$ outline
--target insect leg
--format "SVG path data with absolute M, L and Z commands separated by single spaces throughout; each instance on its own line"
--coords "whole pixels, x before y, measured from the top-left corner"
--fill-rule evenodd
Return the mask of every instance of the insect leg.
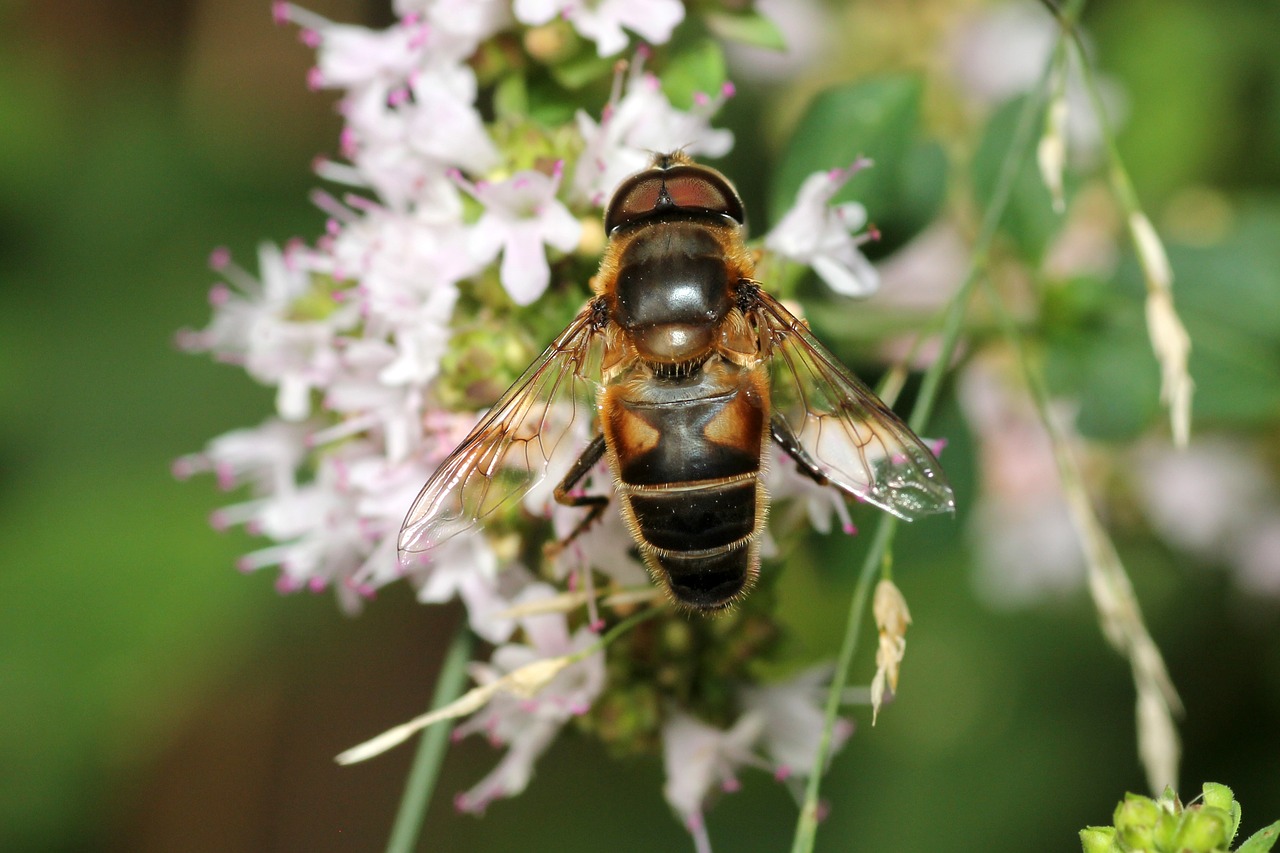
M 774 413 L 770 421 L 771 434 L 774 440 L 797 464 L 799 471 L 809 477 L 822 486 L 834 485 L 820 469 L 815 461 L 803 447 L 794 432 L 786 421 L 779 414 Z
M 562 541 L 551 543 L 546 548 L 547 555 L 553 557 L 558 554 L 569 544 L 588 529 L 601 515 L 609 503 L 609 497 L 604 495 L 592 495 L 574 494 L 569 491 L 582 481 L 603 456 L 606 447 L 603 435 L 597 435 L 582 453 L 554 491 L 554 499 L 562 505 L 573 507 L 590 507 L 588 513 L 567 537 Z

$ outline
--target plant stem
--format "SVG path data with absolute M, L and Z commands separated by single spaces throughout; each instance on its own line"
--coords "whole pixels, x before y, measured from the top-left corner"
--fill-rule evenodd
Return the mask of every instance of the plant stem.
M 992 197 L 983 217 L 974 245 L 965 279 L 947 307 L 944 319 L 940 354 L 925 373 L 920 393 L 908 424 L 917 433 L 925 428 L 939 393 L 943 377 L 954 355 L 972 291 L 986 265 L 989 252 L 1016 180 L 1031 150 L 1032 133 L 1045 96 L 1051 62 L 1046 65 L 1039 82 L 1026 97 Z M 819 810 L 820 782 L 829 757 L 835 725 L 852 660 L 856 651 L 863 614 L 877 568 L 884 565 L 897 527 L 897 518 L 884 513 L 879 520 L 874 539 L 861 568 L 847 620 L 845 633 L 827 699 L 822 737 L 807 784 L 793 842 L 792 853 L 811 853 L 814 846 Z M 1076 2 L 1066 14 L 1072 14 L 1082 3 Z
M 423 733 L 409 773 L 387 847 L 387 853 L 409 853 L 415 848 L 443 759 L 448 737 L 452 730 L 452 725 L 438 725 L 428 729 Z M 460 696 L 466 680 L 466 665 L 471 656 L 472 639 L 468 626 L 463 621 L 446 653 L 430 707 L 437 708 L 446 705 Z

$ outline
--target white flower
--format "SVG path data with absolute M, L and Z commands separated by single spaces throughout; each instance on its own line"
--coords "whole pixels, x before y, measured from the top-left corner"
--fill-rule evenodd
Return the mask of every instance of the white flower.
M 457 45 L 462 57 L 471 55 L 481 42 L 503 29 L 510 21 L 509 3 L 505 0 L 394 0 L 393 8 L 408 24 L 422 18 L 428 27 L 444 34 L 449 43 Z
M 252 482 L 256 494 L 267 494 L 292 487 L 297 470 L 308 450 L 305 438 L 309 428 L 306 424 L 287 423 L 273 418 L 256 427 L 235 430 L 212 440 L 204 452 L 185 456 L 174 462 L 173 474 L 182 480 L 197 473 L 214 472 L 220 488 L 228 491 L 246 481 Z
M 834 669 L 829 663 L 807 668 L 787 681 L 741 689 L 742 705 L 747 712 L 763 719 L 762 739 L 765 750 L 774 766 L 775 777 L 782 779 L 792 776 L 808 776 L 812 774 L 825 722 L 825 703 L 828 684 Z M 828 759 L 840 749 L 854 731 L 848 720 L 837 720 Z
M 500 158 L 499 152 L 490 139 L 475 105 L 477 85 L 473 71 L 465 65 L 441 66 L 432 72 L 418 75 L 410 82 L 414 103 L 408 124 L 409 143 L 414 150 L 433 161 L 475 172 L 481 172 L 493 166 Z
M 751 751 L 765 730 L 766 717 L 759 713 L 746 713 L 727 731 L 709 725 L 678 709 L 671 709 L 662 730 L 664 763 L 667 779 L 664 788 L 664 797 L 690 829 L 695 832 L 701 829 L 703 802 L 716 788 L 734 790 L 737 786 L 737 771 L 744 766 L 758 766 L 763 762 Z
M 1138 452 L 1134 467 L 1138 497 L 1153 528 L 1169 543 L 1203 558 L 1211 558 L 1220 554 L 1250 523 L 1255 514 L 1270 503 L 1272 487 L 1256 452 L 1245 443 L 1221 437 L 1201 439 L 1182 451 L 1150 443 Z
M 857 532 L 841 492 L 829 486 L 823 486 L 799 470 L 797 465 L 789 455 L 777 452 L 766 469 L 766 481 L 768 492 L 774 502 L 795 501 L 804 510 L 809 524 L 813 529 L 825 535 L 831 532 L 833 517 L 839 521 L 841 530 L 850 536 Z M 777 526 L 777 516 L 771 523 L 771 527 Z M 785 530 L 790 518 L 783 522 Z
M 956 77 L 970 93 L 987 102 L 999 102 L 1026 90 L 1036 83 L 1058 36 L 1058 28 L 1052 17 L 1033 2 L 1003 4 L 969 18 L 962 18 L 947 47 Z
M 547 244 L 565 253 L 574 248 L 580 240 L 582 225 L 555 196 L 560 184 L 563 164 L 557 164 L 554 174 L 550 175 L 534 170 L 519 172 L 506 180 L 495 183 L 462 184 L 485 207 L 485 211 L 470 233 L 469 248 L 475 259 L 488 263 L 501 253 L 500 277 L 504 287 L 518 305 L 529 305 L 541 295 L 550 283 L 550 272 L 545 253 Z
M 449 169 L 456 168 L 483 173 L 498 161 L 499 155 L 475 109 L 476 83 L 472 70 L 462 65 L 444 65 L 414 74 L 405 88 L 405 100 L 393 103 L 384 93 L 373 89 L 352 92 L 341 106 L 347 125 L 342 139 L 343 152 L 394 209 L 402 209 L 412 202 L 421 208 L 432 207 L 438 198 L 446 201 L 450 191 L 441 186 Z
M 584 149 L 576 164 L 572 190 L 574 198 L 602 207 L 623 179 L 648 166 L 654 152 L 680 149 L 691 155 L 724 156 L 733 146 L 732 131 L 710 128 L 710 118 L 732 92 L 732 86 L 697 104 L 688 112 L 674 108 L 662 91 L 658 78 L 644 72 L 641 62 L 635 61 L 627 79 L 625 95 L 607 104 L 598 124 L 584 110 L 577 113 L 578 129 L 584 140 Z
M 666 43 L 674 29 L 684 18 L 685 10 L 680 0 L 515 0 L 514 11 L 516 18 L 527 25 L 543 25 L 559 15 L 569 20 L 582 36 L 596 43 L 598 52 L 601 57 L 614 55 L 627 47 L 628 39 L 622 28 L 630 29 L 652 43 Z
M 875 269 L 857 248 L 872 236 L 853 234 L 867 224 L 867 214 L 862 205 L 852 202 L 831 206 L 831 199 L 852 175 L 868 165 L 869 161 L 861 160 L 848 168 L 815 173 L 804 181 L 793 206 L 765 238 L 765 247 L 786 258 L 811 266 L 834 291 L 849 296 L 865 296 L 877 291 L 880 279 Z
M 573 541 L 557 558 L 554 565 L 558 578 L 590 568 L 602 574 L 621 587 L 642 587 L 651 583 L 647 569 L 635 556 L 633 541 L 615 501 L 606 509 L 599 519 Z M 557 542 L 563 542 L 584 518 L 585 508 L 567 507 L 556 504 L 552 510 L 552 520 Z
M 355 325 L 359 317 L 354 308 L 336 303 L 324 319 L 300 320 L 293 315 L 296 301 L 309 294 L 312 285 L 309 274 L 290 263 L 275 245 L 263 244 L 259 252 L 259 280 L 227 262 L 222 270 L 236 287 L 218 286 L 210 296 L 216 307 L 213 321 L 205 331 L 181 335 L 180 342 L 187 349 L 212 351 L 219 359 L 243 364 L 248 373 L 262 383 L 277 386 L 277 410 L 284 420 L 302 421 L 311 411 L 310 392 L 326 385 L 339 365 L 332 344 L 338 333 Z
M 1247 591 L 1267 595 L 1280 594 L 1280 502 L 1277 498 L 1276 487 L 1256 449 L 1246 443 L 1222 437 L 1201 438 L 1182 450 L 1152 444 L 1140 450 L 1134 464 L 1137 494 L 1150 523 L 1165 541 L 1204 560 L 1227 560 L 1235 571 L 1235 580 Z
M 511 600 L 520 588 L 528 585 L 528 576 L 521 570 L 512 567 L 500 572 L 497 556 L 485 538 L 479 534 L 453 537 L 432 550 L 429 561 L 422 565 L 404 567 L 414 578 L 419 601 L 430 603 L 442 603 L 460 596 L 467 609 L 469 623 L 474 631 L 489 643 L 505 642 L 516 628 L 515 621 L 500 615 L 511 606 Z M 503 586 L 509 587 L 507 596 L 503 594 Z
M 458 736 L 479 732 L 484 733 L 492 743 L 508 745 L 508 751 L 496 767 L 474 787 L 454 800 L 460 810 L 481 813 L 494 799 L 521 794 L 531 777 L 533 766 L 567 720 L 588 710 L 605 685 L 604 654 L 599 650 L 560 669 L 548 683 L 531 696 L 520 696 L 508 691 L 498 692 L 486 706 L 457 729 Z M 599 639 L 584 627 L 570 637 L 563 613 L 549 613 L 526 617 L 519 620 L 528 644 L 507 644 L 495 649 L 489 664 L 474 664 L 471 671 L 480 685 L 493 683 L 510 673 L 540 661 L 551 662 L 581 652 Z M 554 589 L 541 583 L 528 586 L 512 603 L 520 604 L 554 596 Z
M 351 89 L 374 87 L 385 97 L 389 88 L 402 83 L 421 61 L 424 35 L 421 24 L 413 27 L 397 25 L 381 31 L 375 31 L 360 26 L 329 23 L 316 31 L 320 38 L 318 65 L 320 82 L 327 87 Z
M 347 464 L 368 454 L 369 447 L 354 441 L 338 452 L 322 457 L 314 481 L 277 492 L 261 500 L 222 510 L 228 519 L 245 521 L 255 531 L 280 543 L 245 555 L 238 564 L 243 571 L 251 571 L 277 564 L 282 571 L 276 587 L 282 592 L 291 592 L 305 588 L 315 592 L 333 586 L 346 610 L 354 610 L 373 592 L 372 588 L 356 583 L 355 576 L 369 554 L 385 532 L 369 527 L 356 510 L 357 496 L 347 481 Z

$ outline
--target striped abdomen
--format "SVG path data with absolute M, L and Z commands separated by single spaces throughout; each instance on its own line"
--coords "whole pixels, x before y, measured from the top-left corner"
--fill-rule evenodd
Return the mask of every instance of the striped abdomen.
M 742 369 L 714 358 L 711 366 L 679 380 L 656 378 L 620 383 L 604 390 L 602 398 L 602 425 L 625 519 L 650 570 L 665 582 L 678 602 L 700 609 L 722 608 L 747 589 L 758 571 L 759 538 L 768 504 L 761 477 L 761 460 L 768 416 L 768 376 L 764 370 Z

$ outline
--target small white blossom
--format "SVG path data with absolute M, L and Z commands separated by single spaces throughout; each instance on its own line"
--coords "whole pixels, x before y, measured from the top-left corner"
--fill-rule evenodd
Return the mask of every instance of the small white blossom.
M 482 41 L 499 32 L 510 23 L 511 15 L 508 0 L 394 0 L 393 7 L 398 15 L 410 22 L 423 20 L 428 27 L 441 33 L 448 43 L 456 45 L 461 57 L 470 56 Z
M 584 111 L 577 112 L 578 128 L 585 144 L 574 171 L 572 191 L 575 198 L 599 206 L 605 203 L 622 180 L 648 166 L 654 152 L 680 149 L 691 155 L 724 156 L 733 145 L 732 131 L 711 128 L 710 118 L 733 91 L 729 85 L 721 93 L 711 93 L 687 112 L 676 109 L 664 95 L 659 79 L 643 71 L 642 62 L 636 61 L 628 75 L 624 95 L 610 101 L 598 123 Z
M 701 830 L 703 803 L 715 789 L 737 789 L 737 771 L 744 766 L 759 766 L 762 761 L 751 751 L 763 733 L 766 721 L 761 713 L 748 713 L 741 716 L 730 730 L 722 730 L 707 724 L 684 712 L 673 709 L 662 729 L 664 764 L 667 776 L 663 795 L 692 832 Z
M 806 669 L 787 681 L 742 689 L 742 703 L 746 713 L 759 715 L 764 721 L 762 733 L 763 746 L 774 768 L 774 776 L 779 779 L 812 775 L 825 722 L 825 704 L 829 682 L 834 670 L 831 664 L 823 664 Z M 837 720 L 828 757 L 834 756 L 852 734 L 852 724 L 846 720 Z
M 283 593 L 306 589 L 316 592 L 333 587 L 345 609 L 355 610 L 374 590 L 355 581 L 356 575 L 383 532 L 366 524 L 357 511 L 358 496 L 348 482 L 348 464 L 368 453 L 368 448 L 354 441 L 338 452 L 321 457 L 315 480 L 276 492 L 266 498 L 222 511 L 228 519 L 245 522 L 252 530 L 280 543 L 250 553 L 241 558 L 239 565 L 243 571 L 252 571 L 273 565 L 279 566 L 281 573 L 276 587 Z
M 303 421 L 311 412 L 311 390 L 325 387 L 339 366 L 333 343 L 339 333 L 353 327 L 358 320 L 356 309 L 336 303 L 323 319 L 298 319 L 294 313 L 295 302 L 311 293 L 311 276 L 290 263 L 277 247 L 266 243 L 259 250 L 259 280 L 229 263 L 223 269 L 236 287 L 217 286 L 210 296 L 217 310 L 209 327 L 201 332 L 187 332 L 179 340 L 188 349 L 209 351 L 222 360 L 243 364 L 247 372 L 261 383 L 277 386 L 277 409 L 283 420 Z
M 1220 437 L 1200 438 L 1184 449 L 1152 444 L 1140 449 L 1133 462 L 1137 496 L 1151 525 L 1164 541 L 1203 560 L 1217 562 L 1224 557 L 1234 571 L 1235 580 L 1245 591 L 1273 596 L 1280 592 L 1280 497 L 1256 448 L 1244 442 Z
M 434 207 L 434 201 L 452 192 L 441 185 L 447 182 L 446 172 L 455 168 L 481 173 L 497 163 L 499 156 L 474 106 L 477 84 L 469 67 L 447 66 L 416 74 L 405 84 L 403 102 L 396 102 L 378 90 L 354 92 L 342 103 L 342 113 L 347 122 L 342 139 L 343 152 L 390 205 L 400 210 L 412 202 L 423 208 Z
M 500 155 L 484 127 L 483 120 L 475 108 L 477 85 L 473 72 L 465 65 L 441 67 L 432 73 L 419 74 L 410 81 L 415 103 L 407 126 L 410 147 L 425 157 L 443 165 L 456 166 L 474 172 L 484 171 L 499 161 Z
M 627 47 L 628 39 L 623 27 L 640 35 L 651 43 L 660 44 L 669 40 L 674 29 L 684 18 L 685 10 L 680 0 L 515 0 L 514 13 L 517 19 L 529 25 L 543 25 L 560 15 L 567 19 L 582 36 L 595 43 L 600 57 L 615 55 Z
M 1037 82 L 1059 35 L 1058 28 L 1052 17 L 1034 3 L 1024 0 L 983 10 L 977 15 L 957 18 L 959 23 L 946 46 L 956 78 L 974 96 L 986 102 L 997 103 L 1029 89 Z
M 875 292 L 879 285 L 878 273 L 857 247 L 871 238 L 870 234 L 854 235 L 868 223 L 865 207 L 853 201 L 832 206 L 830 201 L 852 175 L 870 164 L 862 159 L 848 168 L 815 173 L 804 181 L 793 206 L 765 238 L 766 248 L 788 259 L 809 265 L 836 292 L 848 296 L 865 296 Z
M 593 569 L 623 588 L 645 586 L 651 583 L 647 570 L 636 557 L 632 539 L 614 500 L 605 510 L 598 521 L 574 539 L 555 561 L 554 567 L 560 577 Z M 552 511 L 552 520 L 557 542 L 562 541 L 574 531 L 583 518 L 584 509 L 556 504 Z
M 308 449 L 305 438 L 309 429 L 307 425 L 271 419 L 257 427 L 235 430 L 212 440 L 203 452 L 182 457 L 173 464 L 174 476 L 184 479 L 198 473 L 213 471 L 221 489 L 229 490 L 247 481 L 252 484 L 255 494 L 267 494 L 289 488 L 294 483 L 295 473 L 305 457 Z
M 462 184 L 485 207 L 485 211 L 470 233 L 469 248 L 474 258 L 487 263 L 501 254 L 500 277 L 504 287 L 518 305 L 529 305 L 547 289 L 551 277 L 544 247 L 548 245 L 566 253 L 577 246 L 582 230 L 581 224 L 555 196 L 560 184 L 563 164 L 558 164 L 552 176 L 535 170 L 524 171 L 498 183 L 478 182 L 474 185 Z
M 1256 513 L 1266 507 L 1271 499 L 1272 488 L 1255 451 L 1245 443 L 1221 438 L 1205 438 L 1180 451 L 1154 444 L 1143 447 L 1135 457 L 1133 466 L 1137 495 L 1151 524 L 1163 539 L 1175 546 L 1203 558 L 1211 558 L 1221 553 L 1249 526 Z
M 494 769 L 472 789 L 456 797 L 455 804 L 462 811 L 482 812 L 493 799 L 518 795 L 527 786 L 534 764 L 569 718 L 586 712 L 604 687 L 604 654 L 599 650 L 556 670 L 550 681 L 528 697 L 500 691 L 486 706 L 458 728 L 458 736 L 483 732 L 494 745 L 506 745 L 509 751 Z M 570 636 L 562 612 L 532 615 L 519 620 L 528 644 L 507 644 L 495 649 L 489 664 L 473 664 L 473 674 L 480 685 L 497 681 L 521 668 L 578 654 L 597 641 L 595 634 L 583 627 Z M 515 605 L 554 596 L 554 590 L 544 584 L 533 584 L 514 599 Z
M 469 623 L 476 634 L 492 644 L 508 640 L 516 626 L 514 620 L 502 616 L 503 611 L 509 609 L 515 589 L 504 595 L 503 587 L 514 585 L 517 589 L 528 584 L 528 577 L 523 571 L 512 568 L 500 572 L 498 558 L 484 536 L 456 536 L 433 550 L 429 562 L 422 565 L 405 567 L 414 577 L 419 600 L 428 603 L 443 603 L 459 596 L 466 605 Z
M 371 87 L 385 95 L 391 87 L 401 84 L 421 62 L 424 34 L 421 24 L 413 27 L 396 26 L 376 32 L 360 26 L 329 23 L 317 31 L 319 38 L 318 60 L 319 80 L 326 87 L 353 89 Z
M 774 502 L 794 501 L 804 510 L 809 525 L 816 531 L 825 535 L 831 532 L 833 519 L 839 520 L 840 528 L 845 534 L 852 535 L 857 532 L 842 494 L 829 486 L 821 485 L 801 471 L 788 454 L 776 453 L 766 470 L 768 492 Z

